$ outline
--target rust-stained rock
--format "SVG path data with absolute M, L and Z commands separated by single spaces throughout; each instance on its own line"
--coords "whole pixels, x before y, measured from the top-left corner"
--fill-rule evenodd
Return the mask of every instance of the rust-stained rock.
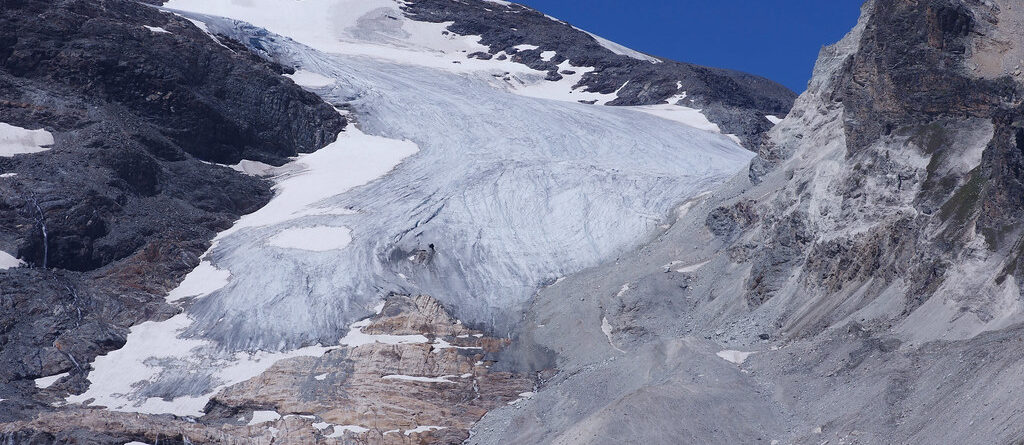
M 150 415 L 71 407 L 38 415 L 34 419 L 0 425 L 0 433 L 27 440 L 42 437 L 51 442 L 73 433 L 79 438 L 86 431 L 100 442 L 169 440 L 179 443 L 280 444 L 379 444 L 462 443 L 469 435 L 469 428 L 491 409 L 513 402 L 534 389 L 534 376 L 491 371 L 493 353 L 508 345 L 508 340 L 487 337 L 460 324 L 432 297 L 390 295 L 380 313 L 352 327 L 364 336 L 349 334 L 350 344 L 331 350 L 321 357 L 300 357 L 280 361 L 259 376 L 221 390 L 208 404 L 205 417 L 193 420 L 167 415 Z

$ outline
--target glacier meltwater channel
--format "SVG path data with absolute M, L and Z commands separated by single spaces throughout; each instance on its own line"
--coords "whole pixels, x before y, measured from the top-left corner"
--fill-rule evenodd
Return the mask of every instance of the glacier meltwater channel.
M 227 16 L 254 24 L 194 15 L 208 28 L 237 38 L 300 70 L 293 78 L 328 101 L 351 111 L 354 122 L 334 144 L 283 167 L 264 169 L 276 180 L 276 198 L 217 237 L 200 266 L 168 298 L 175 302 L 189 301 L 182 313 L 167 321 L 145 323 L 133 328 L 124 347 L 94 361 L 88 392 L 67 400 L 127 411 L 200 415 L 209 397 L 219 389 L 257 375 L 278 360 L 297 355 L 322 355 L 390 292 L 431 295 L 446 304 L 460 319 L 501 333 L 519 318 L 519 311 L 537 289 L 559 277 L 611 259 L 646 239 L 680 202 L 713 187 L 743 168 L 752 155 L 727 136 L 628 108 L 587 105 L 557 97 L 531 97 L 531 85 L 556 96 L 572 94 L 571 85 L 544 85 L 543 75 L 511 62 L 468 60 L 460 46 L 474 46 L 472 36 L 443 37 L 444 26 L 406 20 L 375 21 L 382 14 L 403 17 L 393 1 L 376 0 L 380 7 L 356 9 L 346 21 L 334 17 L 335 29 L 316 34 L 329 45 L 286 35 L 290 28 L 274 21 L 291 19 L 333 2 L 247 2 L 174 0 L 168 7 Z M 515 89 L 499 78 L 510 72 L 524 81 Z M 288 3 L 287 14 L 257 9 Z

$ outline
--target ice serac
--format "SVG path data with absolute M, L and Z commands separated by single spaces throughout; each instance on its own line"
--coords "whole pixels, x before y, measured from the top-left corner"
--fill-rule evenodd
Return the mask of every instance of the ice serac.
M 1019 27 L 1024 14 L 1016 2 L 871 0 L 864 5 L 859 23 L 842 41 L 821 51 L 812 82 L 786 118 L 770 131 L 750 169 L 719 190 L 694 201 L 663 237 L 612 264 L 585 271 L 539 293 L 519 332 L 523 361 L 531 357 L 530 343 L 558 354 L 562 373 L 520 406 L 488 413 L 470 443 L 496 443 L 513 434 L 530 443 L 667 443 L 674 437 L 697 443 L 931 443 L 1013 443 L 1022 437 L 1019 380 L 1024 373 L 1017 346 L 1022 333 L 1021 204 L 1024 173 Z

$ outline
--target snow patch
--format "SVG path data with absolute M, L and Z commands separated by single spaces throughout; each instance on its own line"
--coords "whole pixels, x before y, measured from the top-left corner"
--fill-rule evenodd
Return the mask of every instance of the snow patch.
M 327 378 L 328 374 L 329 373 L 324 373 L 322 374 L 321 374 L 314 376 L 314 379 L 319 381 L 323 381 Z
M 661 104 L 638 106 L 631 106 L 626 108 L 643 112 L 669 120 L 681 123 L 699 129 L 716 133 L 721 133 L 720 127 L 716 124 L 710 121 L 700 110 L 680 105 L 675 104 L 686 97 L 686 92 L 669 99 L 667 104 Z
M 11 254 L 0 250 L 0 270 L 4 270 L 19 267 L 25 263 Z
M 765 118 L 770 121 L 773 125 L 776 125 L 782 122 L 783 118 L 771 115 L 766 115 Z
M 609 344 L 616 350 L 623 353 L 626 352 L 622 350 L 615 345 L 612 336 L 613 328 L 609 321 L 608 321 L 607 317 L 603 317 L 602 320 L 601 329 L 607 339 Z
M 519 51 L 527 51 L 536 50 L 540 48 L 539 46 L 528 44 L 520 44 L 512 47 Z
M 557 55 L 557 51 L 545 51 L 540 54 L 541 59 L 544 61 L 550 61 Z
M 308 88 L 320 88 L 329 86 L 335 84 L 335 79 L 330 78 L 315 72 L 299 69 L 293 74 L 285 74 L 285 76 L 293 80 L 297 85 Z
M 339 344 L 343 346 L 354 347 L 377 343 L 393 345 L 400 344 L 408 344 L 429 343 L 429 338 L 419 334 L 411 335 L 368 334 L 362 332 L 362 328 L 367 327 L 371 322 L 370 318 L 351 324 L 348 334 L 340 340 Z
M 710 260 L 680 268 L 675 271 L 681 273 L 691 273 L 695 272 L 703 267 L 708 264 Z
M 477 347 L 456 346 L 451 344 L 442 338 L 439 337 L 434 340 L 433 344 L 434 352 L 439 353 L 444 349 L 451 349 L 474 350 L 478 350 L 483 348 Z
M 165 29 L 161 27 L 152 27 L 154 26 L 143 25 L 143 27 L 154 33 L 159 34 L 170 34 L 170 32 Z
M 281 415 L 275 411 L 263 410 L 253 411 L 252 417 L 248 424 L 250 426 L 275 421 L 281 418 Z
M 635 59 L 647 61 L 653 63 L 660 63 L 663 61 L 656 57 L 645 54 L 609 40 L 594 34 L 578 28 L 575 29 L 585 32 L 596 40 L 600 45 L 616 54 L 628 56 Z
M 266 177 L 274 175 L 275 170 L 279 168 L 268 164 L 257 161 L 247 160 L 241 160 L 238 164 L 227 166 L 234 170 L 250 176 L 261 177 Z
M 194 322 L 184 313 L 163 321 L 150 321 L 131 327 L 125 347 L 95 358 L 89 377 L 90 385 L 88 391 L 80 395 L 72 395 L 67 398 L 67 403 L 79 403 L 95 406 L 105 406 L 108 410 L 152 414 L 168 414 L 199 417 L 211 396 L 223 388 L 245 381 L 262 373 L 277 361 L 300 356 L 320 357 L 329 349 L 318 345 L 285 352 L 241 352 L 225 355 L 217 345 L 209 341 L 178 336 Z M 142 383 L 152 382 L 163 373 L 192 374 L 200 371 L 210 373 L 212 380 L 218 384 L 215 388 L 197 395 L 186 395 L 167 400 L 163 397 L 135 395 Z M 172 362 L 174 367 L 164 367 Z
M 41 152 L 49 150 L 55 142 L 52 134 L 47 131 L 42 129 L 34 130 L 30 130 L 5 123 L 0 123 L 0 157 L 11 157 L 21 154 L 28 154 Z
M 408 436 L 412 434 L 419 433 L 427 432 L 437 430 L 441 430 L 446 429 L 446 427 L 440 426 L 418 426 L 415 428 L 404 431 L 404 435 Z
M 630 287 L 630 283 L 626 283 L 621 286 L 620 290 L 616 293 L 616 298 L 618 298 L 622 297 L 625 293 L 629 291 Z
M 524 392 L 519 394 L 519 398 L 516 399 L 507 403 L 509 405 L 516 405 L 521 402 L 525 400 L 533 398 L 536 394 L 535 392 Z
M 457 376 L 447 375 L 439 377 L 426 377 L 420 376 L 398 375 L 386 375 L 381 377 L 383 380 L 393 380 L 410 381 L 428 383 L 456 383 L 448 379 L 453 378 Z
M 0 174 L 0 178 L 9 178 L 16 177 L 17 175 L 17 173 L 3 173 L 5 174 Z
M 169 302 L 174 302 L 186 298 L 204 296 L 221 288 L 228 284 L 231 275 L 229 271 L 218 269 L 209 262 L 204 260 L 184 278 L 180 285 L 169 293 L 165 299 Z
M 69 375 L 69 372 L 59 374 L 35 379 L 35 384 L 37 388 L 44 389 L 48 388 L 54 384 L 59 380 Z
M 308 215 L 307 211 L 318 202 L 374 180 L 388 173 L 405 158 L 418 152 L 418 147 L 412 142 L 367 135 L 354 126 L 350 126 L 340 134 L 335 142 L 313 153 L 300 155 L 294 162 L 299 173 L 281 179 L 275 186 L 276 196 L 265 206 L 255 212 L 242 217 L 233 227 L 219 234 L 216 239 L 222 239 L 244 228 L 260 227 L 278 224 Z
M 743 363 L 750 355 L 754 354 L 754 352 L 745 352 L 733 350 L 724 350 L 717 353 L 716 355 L 721 358 L 725 360 L 738 365 Z
M 341 437 L 347 432 L 351 432 L 357 434 L 361 434 L 369 431 L 371 429 L 356 425 L 347 425 L 341 426 L 335 425 L 331 434 L 325 437 L 334 438 Z

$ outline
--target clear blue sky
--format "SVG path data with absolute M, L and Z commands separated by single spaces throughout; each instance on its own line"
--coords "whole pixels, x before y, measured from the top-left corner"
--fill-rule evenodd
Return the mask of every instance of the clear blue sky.
M 740 70 L 770 78 L 799 93 L 804 91 L 820 47 L 838 41 L 856 24 L 862 0 L 512 0 L 569 22 L 573 25 L 637 50 L 661 57 L 703 65 Z

